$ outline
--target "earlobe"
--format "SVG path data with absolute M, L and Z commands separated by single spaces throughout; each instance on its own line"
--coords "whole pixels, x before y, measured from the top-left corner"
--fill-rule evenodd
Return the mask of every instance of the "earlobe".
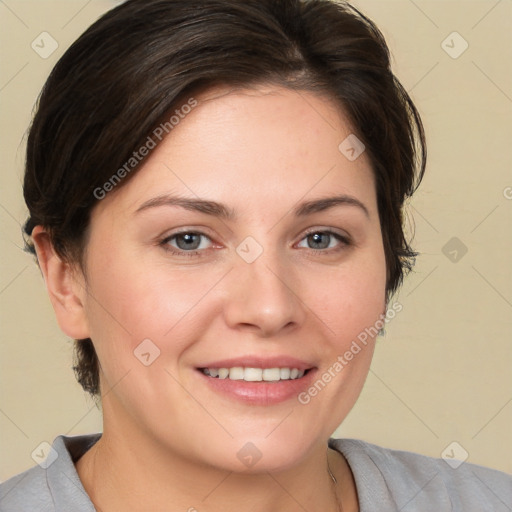
M 40 268 L 42 272 L 50 300 L 54 309 L 59 326 L 66 335 L 75 339 L 84 339 L 89 337 L 89 332 L 84 304 L 86 293 L 84 285 L 80 283 L 71 264 L 63 260 L 56 252 L 52 244 L 49 233 L 41 226 L 36 226 L 32 232 L 32 236 Z

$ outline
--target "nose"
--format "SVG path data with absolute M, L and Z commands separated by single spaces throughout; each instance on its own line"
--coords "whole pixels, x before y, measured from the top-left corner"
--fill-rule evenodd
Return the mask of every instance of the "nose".
M 264 252 L 256 261 L 249 263 L 242 260 L 238 261 L 234 270 L 230 272 L 225 306 L 223 310 L 226 322 L 231 329 L 252 331 L 260 337 L 270 337 L 295 328 L 303 323 L 305 316 L 305 306 L 300 297 L 300 284 L 298 280 L 294 280 L 293 269 L 282 262 L 278 258 Z

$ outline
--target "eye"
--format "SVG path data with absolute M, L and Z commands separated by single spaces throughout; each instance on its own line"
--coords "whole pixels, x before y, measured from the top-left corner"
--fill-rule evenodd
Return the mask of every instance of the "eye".
M 209 237 L 203 233 L 190 231 L 186 231 L 184 232 L 176 233 L 169 236 L 162 240 L 159 244 L 166 250 L 176 255 L 193 256 L 199 254 L 199 252 L 208 248 L 206 243 L 202 243 L 206 240 L 211 241 Z
M 209 248 L 212 241 L 209 236 L 203 233 L 194 231 L 182 231 L 168 236 L 163 239 L 158 244 L 173 255 L 189 257 L 204 255 L 205 251 Z M 308 232 L 303 239 L 307 244 L 306 248 L 313 252 L 326 254 L 339 251 L 351 244 L 350 238 L 339 233 L 329 230 L 316 230 Z M 300 242 L 297 247 L 304 247 Z
M 323 252 L 328 253 L 343 249 L 346 246 L 350 245 L 350 240 L 348 236 L 345 236 L 331 230 L 317 230 L 309 232 L 303 239 L 309 247 L 306 247 L 316 252 Z

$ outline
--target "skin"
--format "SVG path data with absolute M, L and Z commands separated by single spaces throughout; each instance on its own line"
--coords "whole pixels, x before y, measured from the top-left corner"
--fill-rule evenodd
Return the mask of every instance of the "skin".
M 386 270 L 373 173 L 365 153 L 350 162 L 337 147 L 353 131 L 338 107 L 326 97 L 269 86 L 240 90 L 216 89 L 197 97 L 199 105 L 157 146 L 130 181 L 110 193 L 93 208 L 86 254 L 86 275 L 58 257 L 41 225 L 32 233 L 47 287 L 60 327 L 70 338 L 92 338 L 100 361 L 104 429 L 102 439 L 75 464 L 85 488 L 98 510 L 143 510 L 254 511 L 338 510 L 326 458 L 338 481 L 336 492 L 343 501 L 343 511 L 359 510 L 352 472 L 342 455 L 327 448 L 327 440 L 353 407 L 368 373 L 374 346 L 374 338 L 305 406 L 295 398 L 266 406 L 245 403 L 214 392 L 195 368 L 202 362 L 248 355 L 288 355 L 313 363 L 320 376 L 347 350 L 360 332 L 375 324 L 385 309 Z M 237 211 L 237 220 L 227 220 L 173 206 L 159 206 L 134 213 L 145 201 L 164 194 L 215 200 Z M 340 194 L 351 195 L 366 206 L 368 217 L 360 207 L 344 204 L 300 218 L 291 213 L 298 203 Z M 206 234 L 195 257 L 173 255 L 166 247 L 180 252 L 177 238 L 159 243 L 182 228 Z M 160 349 L 160 356 L 147 367 L 134 356 L 134 350 L 146 338 Z M 248 264 L 235 250 L 250 235 L 264 250 L 254 262 Z M 330 229 L 353 240 L 349 246 L 331 236 L 316 253 L 308 229 L 318 233 Z M 247 468 L 236 455 L 249 441 L 259 449 L 261 460 Z

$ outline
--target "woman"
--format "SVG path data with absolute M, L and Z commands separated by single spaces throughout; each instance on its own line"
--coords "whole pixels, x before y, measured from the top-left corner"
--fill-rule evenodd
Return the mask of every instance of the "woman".
M 2 484 L 1 510 L 201 511 L 232 510 L 276 511 L 507 510 L 512 506 L 512 477 L 489 469 L 465 463 L 455 471 L 442 460 L 382 448 L 360 441 L 329 438 L 355 404 L 369 370 L 376 336 L 393 307 L 390 301 L 415 257 L 402 230 L 402 206 L 421 181 L 425 166 L 425 142 L 421 120 L 412 102 L 390 70 L 388 50 L 379 29 L 353 7 L 324 0 L 248 0 L 130 0 L 103 16 L 78 39 L 60 60 L 45 85 L 28 140 L 24 193 L 30 215 L 25 226 L 29 246 L 36 254 L 59 325 L 76 343 L 76 375 L 83 388 L 102 402 L 103 434 L 57 438 L 46 462 Z

